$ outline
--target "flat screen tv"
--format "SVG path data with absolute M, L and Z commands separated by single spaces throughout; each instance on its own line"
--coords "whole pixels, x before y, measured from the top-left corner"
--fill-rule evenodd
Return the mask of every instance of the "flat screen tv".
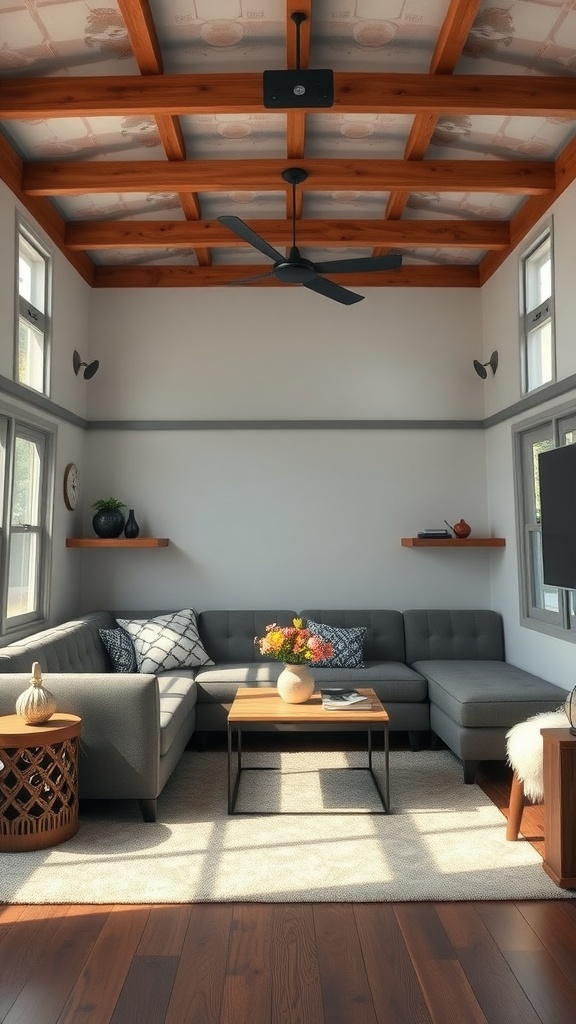
M 570 444 L 541 453 L 539 457 L 539 468 L 543 573 L 543 580 L 546 585 L 576 590 L 576 444 Z

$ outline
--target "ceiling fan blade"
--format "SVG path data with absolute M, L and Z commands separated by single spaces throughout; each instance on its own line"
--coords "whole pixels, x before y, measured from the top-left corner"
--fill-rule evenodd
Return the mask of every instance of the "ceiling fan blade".
M 236 216 L 221 216 L 216 219 L 255 248 L 276 262 L 284 260 L 284 256 L 270 245 L 269 243 L 250 228 L 246 223 Z
M 390 256 L 372 257 L 364 257 L 338 260 L 316 263 L 314 265 L 318 273 L 349 272 L 378 271 L 398 269 L 402 263 L 402 256 L 398 255 L 388 255 Z
M 225 283 L 228 285 L 241 285 L 273 276 L 273 269 L 265 273 L 227 282 Z
M 364 296 L 355 293 L 333 282 L 321 277 L 317 277 L 312 280 L 304 283 L 304 287 L 308 288 L 315 291 L 320 294 L 346 305 L 351 305 L 362 300 Z

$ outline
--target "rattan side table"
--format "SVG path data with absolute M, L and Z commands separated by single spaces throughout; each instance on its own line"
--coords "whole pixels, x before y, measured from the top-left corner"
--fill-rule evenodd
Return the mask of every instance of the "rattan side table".
M 81 719 L 75 715 L 56 713 L 43 725 L 27 725 L 19 715 L 0 716 L 0 852 L 15 852 L 35 850 L 59 844 L 72 837 L 78 831 L 78 754 Z

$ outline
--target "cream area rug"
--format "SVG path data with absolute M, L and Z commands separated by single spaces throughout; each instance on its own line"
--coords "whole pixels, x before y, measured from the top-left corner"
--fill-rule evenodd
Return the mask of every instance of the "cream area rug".
M 390 754 L 391 815 L 350 814 L 356 810 L 377 808 L 373 784 L 367 773 L 341 769 L 366 763 L 362 752 L 299 752 L 245 753 L 244 763 L 262 769 L 243 773 L 237 809 L 288 811 L 270 816 L 227 815 L 226 756 L 223 752 L 186 752 L 160 798 L 157 823 L 143 823 L 136 801 L 82 803 L 78 835 L 58 847 L 41 851 L 0 855 L 0 901 L 23 903 L 140 903 L 230 901 L 280 902 L 462 900 L 569 898 L 572 894 L 556 887 L 543 870 L 541 858 L 527 841 L 506 842 L 504 817 L 476 785 L 463 785 L 461 766 L 448 751 L 399 752 Z M 384 754 L 374 754 L 374 765 L 380 775 Z M 293 813 L 321 809 L 330 814 Z

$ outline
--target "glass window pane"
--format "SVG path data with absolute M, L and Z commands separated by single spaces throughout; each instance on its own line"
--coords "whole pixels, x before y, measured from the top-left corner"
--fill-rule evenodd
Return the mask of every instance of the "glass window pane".
M 16 437 L 15 442 L 12 514 L 12 526 L 37 526 L 40 521 L 40 494 L 41 460 L 37 442 L 21 437 Z
M 541 535 L 539 531 L 530 531 L 529 540 L 530 572 L 531 606 L 536 608 L 555 613 L 559 613 L 559 589 L 544 585 L 542 575 L 542 560 Z
M 543 301 L 551 296 L 552 277 L 551 272 L 552 268 L 550 239 L 548 237 L 526 260 L 526 312 L 540 305 Z
M 528 391 L 537 388 L 553 379 L 552 328 L 551 320 L 528 333 L 526 340 L 526 361 L 527 383 Z
M 8 578 L 8 593 L 7 614 L 9 618 L 34 612 L 38 606 L 38 536 L 35 532 L 13 534 L 11 539 Z
M 18 368 L 18 382 L 40 391 L 44 390 L 44 335 L 21 317 L 19 323 Z
M 20 235 L 19 246 L 19 294 L 28 301 L 34 304 L 38 310 L 45 313 L 46 257 Z
M 540 483 L 539 476 L 539 455 L 544 452 L 549 451 L 555 447 L 553 439 L 543 439 L 533 442 L 531 446 L 532 454 L 532 470 L 533 484 L 531 497 L 533 504 L 530 517 L 531 524 L 539 524 L 541 519 Z

